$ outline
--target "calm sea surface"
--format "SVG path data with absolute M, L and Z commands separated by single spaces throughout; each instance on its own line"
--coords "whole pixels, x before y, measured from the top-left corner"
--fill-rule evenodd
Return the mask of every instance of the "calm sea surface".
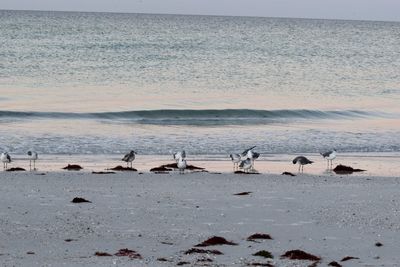
M 257 145 L 257 151 L 268 154 L 314 153 L 335 147 L 340 153 L 363 153 L 400 152 L 400 23 L 380 22 L 233 17 L 49 12 L 0 11 L 0 150 L 22 155 L 32 148 L 43 154 L 119 154 L 135 148 L 141 155 L 165 155 L 179 149 L 186 149 L 190 155 L 223 155 L 241 151 L 251 145 Z

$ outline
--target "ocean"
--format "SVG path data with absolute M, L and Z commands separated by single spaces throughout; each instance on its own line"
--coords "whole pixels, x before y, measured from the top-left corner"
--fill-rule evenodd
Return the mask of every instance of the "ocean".
M 211 156 L 224 158 L 231 153 L 237 153 L 253 145 L 264 155 L 315 153 L 335 148 L 339 153 L 395 153 L 400 152 L 400 22 L 383 22 L 240 17 L 61 12 L 11 11 L 2 10 L 0 16 L 0 151 L 23 155 L 31 148 L 44 155 L 118 155 L 133 149 L 140 155 L 169 155 L 174 151 L 185 149 L 189 155 L 201 157 Z

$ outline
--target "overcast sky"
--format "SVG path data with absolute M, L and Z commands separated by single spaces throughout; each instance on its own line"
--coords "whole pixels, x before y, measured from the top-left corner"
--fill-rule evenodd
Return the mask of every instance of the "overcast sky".
M 179 14 L 198 14 L 221 15 L 262 16 L 269 17 L 326 18 L 341 19 L 370 20 L 379 20 L 400 21 L 400 0 L 0 0 L 0 9 L 46 10 L 81 11 L 127 12 L 132 13 L 156 13 Z

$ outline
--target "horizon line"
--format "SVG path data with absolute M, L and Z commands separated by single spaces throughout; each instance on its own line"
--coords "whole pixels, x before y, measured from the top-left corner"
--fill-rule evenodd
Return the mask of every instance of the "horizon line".
M 0 11 L 17 11 L 28 12 L 26 11 L 35 12 L 48 12 L 81 13 L 90 13 L 121 14 L 126 14 L 149 15 L 159 15 L 182 16 L 198 16 L 221 17 L 230 17 L 253 18 L 261 18 L 284 19 L 293 19 L 316 20 L 339 21 L 349 21 L 370 22 L 374 22 L 395 23 L 400 23 L 400 21 L 392 20 L 388 20 L 358 19 L 336 18 L 328 18 L 306 17 L 296 17 L 274 16 L 270 16 L 248 15 L 239 15 L 205 14 L 192 14 L 170 13 L 157 13 L 135 12 L 109 11 L 86 11 L 82 10 L 78 11 L 74 10 L 56 10 L 34 9 L 4 9 L 0 8 Z

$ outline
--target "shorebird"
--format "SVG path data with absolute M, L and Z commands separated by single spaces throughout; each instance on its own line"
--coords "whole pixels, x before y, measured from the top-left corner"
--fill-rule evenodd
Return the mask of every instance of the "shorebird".
M 252 162 L 250 158 L 246 158 L 248 159 L 241 161 L 239 167 L 243 169 L 245 173 L 246 172 L 249 172 L 252 168 Z
M 33 170 L 36 170 L 35 165 L 35 163 L 38 158 L 38 153 L 34 151 L 28 151 L 27 154 L 29 156 L 30 166 L 30 170 L 32 170 L 32 160 L 33 162 Z
M 122 158 L 122 161 L 125 161 L 127 163 L 127 167 L 128 167 L 128 163 L 130 163 L 130 167 L 132 168 L 132 162 L 134 161 L 136 152 L 132 150 L 133 151 L 131 151 Z
M 177 152 L 173 154 L 173 157 L 176 162 L 178 162 L 180 158 L 184 159 L 186 158 L 186 154 L 185 150 L 183 150 L 178 152 Z
M 311 161 L 305 157 L 303 156 L 299 156 L 292 160 L 293 164 L 294 164 L 298 163 L 299 165 L 299 172 L 304 170 L 304 165 L 311 164 L 314 162 L 312 161 Z
M 7 168 L 7 164 L 12 162 L 10 155 L 6 152 L 4 152 L 0 155 L 0 159 L 3 163 L 3 169 L 6 170 Z
M 184 174 L 184 172 L 187 166 L 187 164 L 186 160 L 181 157 L 178 160 L 177 165 L 180 174 Z
M 233 163 L 233 168 L 234 170 L 238 168 L 238 166 L 241 161 L 241 156 L 238 154 L 230 154 L 229 156 L 231 159 Z
M 259 159 L 260 153 L 254 152 L 253 149 L 257 146 L 252 146 L 254 147 L 251 147 L 242 152 L 241 156 L 244 157 L 246 157 L 251 160 L 251 168 L 254 169 L 254 162 L 258 157 Z
M 324 153 L 320 153 L 323 158 L 325 158 L 327 161 L 327 167 L 329 170 L 329 161 L 330 163 L 331 169 L 333 166 L 333 161 L 337 156 L 337 154 L 336 149 L 331 150 L 333 151 L 329 151 Z

